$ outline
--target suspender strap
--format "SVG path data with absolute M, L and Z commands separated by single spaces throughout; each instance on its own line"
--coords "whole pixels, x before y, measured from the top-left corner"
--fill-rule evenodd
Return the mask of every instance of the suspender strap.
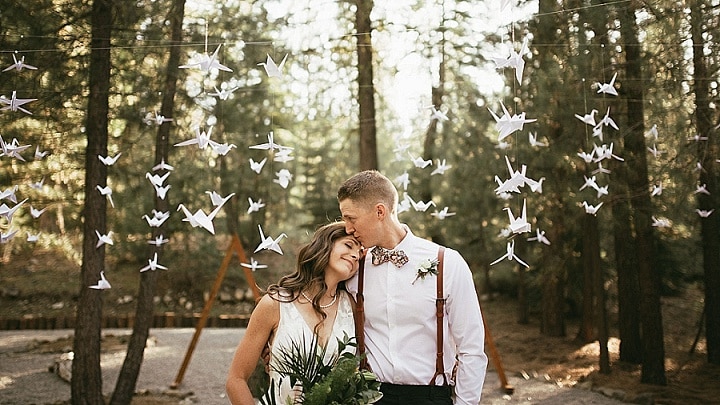
M 440 247 L 438 253 L 438 263 L 436 308 L 437 328 L 437 341 L 436 339 L 437 348 L 436 367 L 435 372 L 429 384 L 431 385 L 435 385 L 438 376 L 442 376 L 443 381 L 443 385 L 448 385 L 447 378 L 444 371 L 443 341 L 444 335 L 443 321 L 445 301 L 443 289 L 443 281 L 444 247 Z
M 438 262 L 436 310 L 437 325 L 436 354 L 437 352 L 435 373 L 430 381 L 430 385 L 435 385 L 438 376 L 442 376 L 443 381 L 443 385 L 448 385 L 447 378 L 444 371 L 443 341 L 444 337 L 443 329 L 443 323 L 445 300 L 444 296 L 443 281 L 444 247 L 440 247 L 438 253 Z M 356 294 L 356 306 L 354 314 L 358 356 L 359 355 L 363 356 L 360 365 L 360 369 L 369 369 L 366 356 L 365 338 L 364 331 L 365 318 L 364 309 L 364 274 L 365 258 L 360 260 L 358 272 L 358 290 Z
M 360 362 L 360 369 L 369 369 L 366 355 L 364 328 L 365 319 L 364 310 L 364 297 L 363 293 L 364 289 L 364 276 L 365 256 L 359 260 L 358 279 L 358 290 L 356 296 L 356 306 L 354 314 L 355 322 L 355 328 L 357 343 L 357 354 L 363 357 Z

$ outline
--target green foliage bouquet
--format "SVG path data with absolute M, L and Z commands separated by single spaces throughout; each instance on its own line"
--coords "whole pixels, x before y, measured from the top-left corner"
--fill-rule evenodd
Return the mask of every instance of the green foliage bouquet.
M 272 366 L 281 376 L 290 378 L 290 386 L 302 386 L 302 392 L 297 402 L 306 405 L 339 405 L 343 404 L 362 405 L 370 404 L 378 401 L 383 394 L 379 391 L 380 383 L 372 372 L 359 368 L 362 357 L 345 350 L 349 347 L 357 347 L 355 338 L 349 338 L 346 333 L 342 339 L 338 339 L 338 345 L 337 352 L 326 362 L 324 361 L 327 348 L 319 346 L 316 334 L 308 346 L 303 338 L 301 342 L 294 342 L 288 347 L 281 347 L 277 357 L 273 359 Z M 276 403 L 274 392 L 277 383 L 271 380 L 270 389 L 260 401 L 264 405 L 286 405 Z

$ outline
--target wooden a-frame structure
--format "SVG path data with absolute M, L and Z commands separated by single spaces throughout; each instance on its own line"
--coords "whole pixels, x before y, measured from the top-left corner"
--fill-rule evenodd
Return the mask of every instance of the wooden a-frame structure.
M 178 387 L 182 382 L 186 370 L 196 346 L 203 328 L 204 328 L 217 295 L 224 279 L 231 260 L 236 253 L 241 263 L 247 263 L 248 260 L 241 242 L 237 234 L 233 234 L 231 242 L 226 251 L 226 253 L 218 271 L 216 278 L 202 312 L 200 317 L 196 325 L 194 334 L 177 375 L 170 387 L 174 389 Z M 261 298 L 261 294 L 250 268 L 242 266 L 248 283 L 253 292 L 253 296 L 256 303 Z

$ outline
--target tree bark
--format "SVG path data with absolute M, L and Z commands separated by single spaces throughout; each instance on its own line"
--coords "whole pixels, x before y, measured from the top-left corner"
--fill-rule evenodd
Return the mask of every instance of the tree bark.
M 622 164 L 617 166 L 614 170 L 615 180 L 612 185 L 619 190 L 615 195 L 616 199 L 612 206 L 612 214 L 614 218 L 614 239 L 615 261 L 617 270 L 618 300 L 618 330 L 620 341 L 619 360 L 640 365 L 642 358 L 639 307 L 639 297 L 637 293 L 639 291 L 636 256 L 634 254 L 634 242 L 629 201 L 629 194 L 624 180 L 627 175 Z
M 555 201 L 548 213 L 548 218 L 553 225 L 547 232 L 552 244 L 543 250 L 543 266 L 540 273 L 542 300 L 541 331 L 545 336 L 566 337 L 565 311 L 566 287 L 568 262 L 561 253 L 568 246 L 564 239 L 568 231 L 565 225 L 566 214 L 560 207 L 564 206 L 562 192 L 553 190 L 553 187 L 548 187 L 548 201 Z M 547 129 L 547 135 L 553 142 L 566 143 L 562 140 L 563 124 L 562 118 L 556 115 L 560 108 L 560 100 L 555 93 L 549 90 L 563 86 L 559 73 L 556 58 L 566 57 L 555 52 L 561 52 L 562 47 L 548 47 L 545 51 L 537 53 L 539 67 L 534 81 L 538 97 L 534 102 L 538 109 L 538 115 L 544 121 L 541 125 Z M 543 44 L 556 44 L 561 42 L 558 37 L 558 32 L 567 32 L 567 27 L 558 17 L 559 5 L 555 0 L 539 0 L 538 11 L 544 17 L 536 19 L 536 42 Z M 560 189 L 559 183 L 555 185 Z M 527 303 L 521 305 L 527 307 Z
M 144 355 L 145 346 L 154 317 L 154 298 L 158 275 L 156 271 L 148 271 L 141 273 L 135 319 L 132 335 L 128 344 L 128 349 L 110 403 L 114 405 L 126 405 L 131 403 L 133 397 Z M 170 46 L 161 107 L 160 111 L 162 115 L 169 118 L 173 116 L 174 104 L 179 70 L 181 46 Z M 182 26 L 184 15 L 185 0 L 173 0 L 172 7 L 169 13 L 169 17 L 171 24 L 171 44 L 176 45 L 181 44 L 183 35 Z M 170 130 L 171 126 L 168 121 L 158 127 L 156 138 L 155 165 L 159 164 L 163 161 L 169 164 L 168 155 Z M 162 212 L 169 212 L 169 194 L 165 199 L 161 199 L 155 195 L 155 210 Z M 152 238 L 163 235 L 165 228 L 164 223 L 161 227 L 153 227 Z M 151 256 L 157 253 L 161 262 L 162 245 L 153 245 Z M 163 168 L 161 175 L 166 172 Z
M 72 366 L 71 395 L 71 404 L 104 404 L 102 389 L 102 375 L 100 365 L 100 352 L 103 290 L 90 289 L 89 286 L 97 284 L 105 261 L 105 245 L 96 248 L 97 239 L 95 231 L 105 234 L 107 225 L 106 211 L 107 207 L 107 199 L 97 191 L 97 186 L 105 187 L 107 183 L 107 167 L 98 159 L 98 155 L 107 156 L 110 76 L 110 52 L 113 14 L 113 2 L 109 0 L 95 0 L 92 5 L 91 18 L 91 44 L 89 74 L 89 93 L 86 124 L 87 142 L 85 161 L 85 197 L 83 233 L 83 261 L 81 266 L 79 299 L 73 347 L 74 357 Z
M 540 330 L 544 335 L 554 337 L 564 337 L 566 334 L 566 330 L 564 314 L 564 299 L 565 293 L 564 289 L 565 285 L 562 269 L 544 269 L 541 278 L 542 282 L 541 286 L 542 290 L 542 313 Z M 549 263 L 553 263 L 552 259 Z
M 517 298 L 518 302 L 517 311 L 517 324 L 529 324 L 530 318 L 529 312 L 528 291 L 527 270 L 522 264 L 516 263 L 517 279 Z M 523 238 L 516 239 L 515 252 L 519 257 L 526 257 L 528 242 Z
M 631 191 L 631 203 L 633 210 L 633 222 L 636 234 L 636 250 L 637 254 L 640 303 L 640 315 L 642 322 L 642 361 L 641 382 L 650 384 L 667 385 L 664 364 L 665 359 L 660 294 L 661 281 L 658 272 L 654 271 L 653 230 L 651 223 L 651 213 L 652 207 L 650 202 L 646 147 L 644 137 L 644 118 L 642 70 L 642 60 L 635 16 L 637 4 L 631 1 L 626 7 L 618 8 L 618 17 L 621 23 L 621 33 L 626 59 L 624 87 L 623 95 L 627 103 L 627 121 L 630 126 L 625 135 L 626 162 L 628 170 L 628 184 Z
M 707 141 L 698 143 L 698 160 L 704 169 L 700 171 L 699 183 L 706 185 L 710 195 L 698 194 L 698 209 L 703 210 L 717 210 L 720 205 L 717 166 L 714 160 L 719 152 L 718 142 L 713 127 L 714 110 L 711 106 L 710 85 L 714 80 L 709 72 L 708 62 L 704 54 L 703 26 L 708 18 L 704 1 L 698 0 L 691 3 L 691 29 L 693 44 L 694 88 L 696 106 L 695 115 L 697 132 L 700 136 L 707 137 Z M 720 323 L 716 320 L 720 319 L 720 218 L 716 212 L 707 217 L 700 219 L 701 227 L 705 292 L 705 319 L 708 362 L 712 364 L 720 364 Z
M 379 169 L 376 142 L 376 130 L 373 73 L 373 51 L 371 34 L 372 30 L 370 17 L 373 7 L 373 0 L 356 0 L 356 18 L 355 23 L 357 47 L 358 77 L 359 128 L 359 164 L 360 170 Z
M 600 271 L 600 253 L 597 217 L 586 213 L 583 220 L 582 253 L 583 274 L 582 317 L 581 324 L 576 339 L 581 342 L 586 343 L 593 341 L 597 338 L 596 329 L 598 316 L 597 311 L 598 310 L 595 281 L 596 283 L 596 273 Z
M 607 315 L 605 297 L 605 282 L 601 266 L 600 237 L 599 233 L 598 218 L 594 215 L 585 215 L 585 229 L 592 230 L 584 235 L 583 258 L 587 257 L 586 265 L 591 268 L 589 270 L 592 280 L 593 292 L 592 296 L 595 325 L 597 332 L 597 339 L 599 347 L 599 371 L 603 374 L 610 374 L 610 365 L 608 343 L 608 336 Z

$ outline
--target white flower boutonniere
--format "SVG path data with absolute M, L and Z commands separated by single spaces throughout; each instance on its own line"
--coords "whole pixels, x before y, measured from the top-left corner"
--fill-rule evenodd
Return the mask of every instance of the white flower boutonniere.
M 419 279 L 423 279 L 429 274 L 437 275 L 438 273 L 437 267 L 440 261 L 436 258 L 426 259 L 421 262 L 418 269 L 417 268 L 417 273 L 416 277 L 412 283 L 413 284 Z

